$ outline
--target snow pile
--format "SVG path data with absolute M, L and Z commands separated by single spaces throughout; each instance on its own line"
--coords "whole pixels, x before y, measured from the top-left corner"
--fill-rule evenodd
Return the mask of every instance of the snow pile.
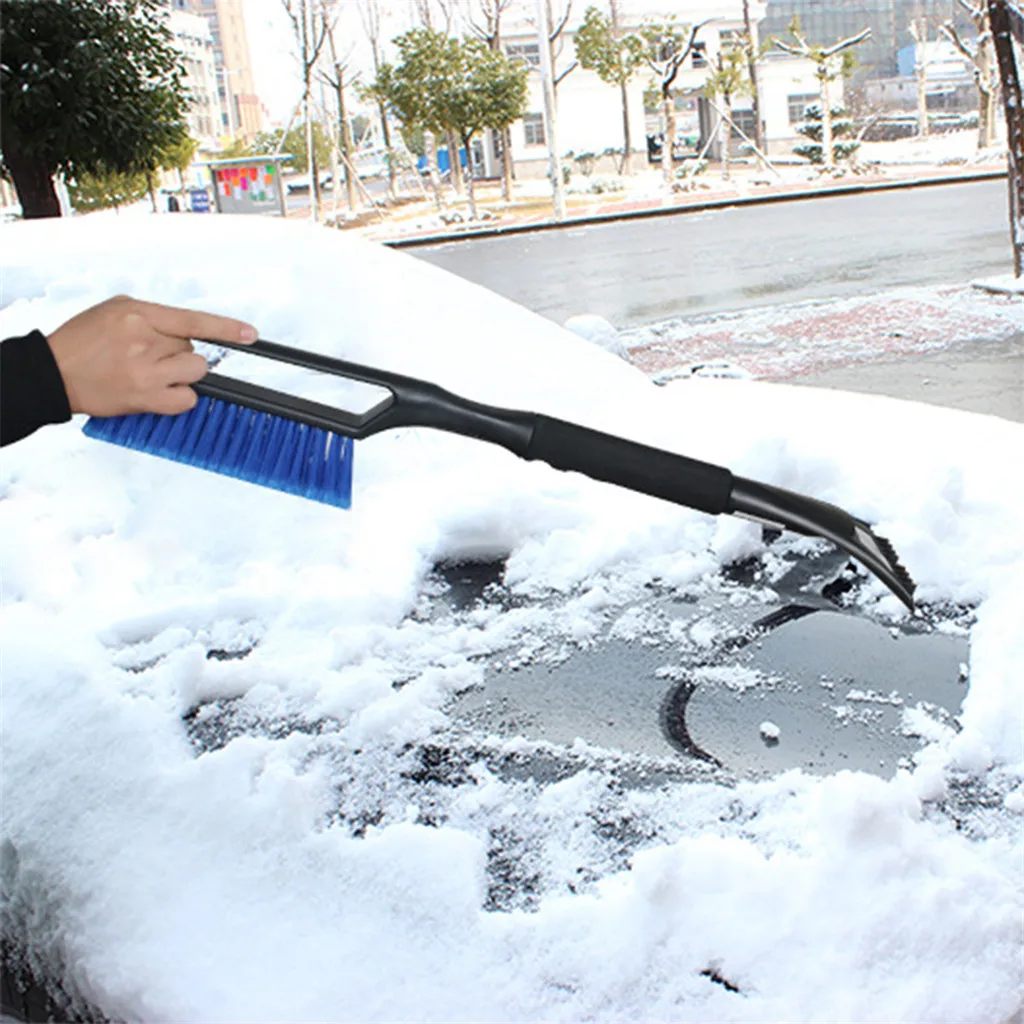
M 7 229 L 2 255 L 2 336 L 55 325 L 115 291 L 237 315 L 257 323 L 265 337 L 426 378 L 480 401 L 546 412 L 732 467 L 734 471 L 840 503 L 891 538 L 928 601 L 979 604 L 962 730 L 937 737 L 916 771 L 887 781 L 846 772 L 820 780 L 796 774 L 733 787 L 713 777 L 623 786 L 614 766 L 573 753 L 580 770 L 547 779 L 501 769 L 533 748 L 476 737 L 428 765 L 424 752 L 450 729 L 445 702 L 480 677 L 480 656 L 523 647 L 540 631 L 580 642 L 615 623 L 651 580 L 700 589 L 721 564 L 759 551 L 761 533 L 749 523 L 714 519 L 516 459 L 500 449 L 429 431 L 395 431 L 357 446 L 354 508 L 347 513 L 84 439 L 76 423 L 46 430 L 4 452 L 0 484 L 3 621 L 3 883 L 6 929 L 103 1013 L 126 1020 L 934 1020 L 1002 1023 L 1020 1005 L 1020 819 L 988 818 L 960 831 L 942 810 L 966 793 L 1005 794 L 1003 814 L 1014 816 L 1024 767 L 1019 623 L 1024 620 L 1024 483 L 1004 463 L 1022 444 L 1022 427 L 992 418 L 744 380 L 692 378 L 663 387 L 591 342 L 410 257 L 307 226 L 250 218 L 186 217 L 20 224 Z M 419 614 L 428 570 L 438 561 L 507 556 L 506 582 L 521 601 L 446 621 Z M 231 354 L 222 368 L 285 387 L 299 379 L 289 369 Z M 197 753 L 188 736 L 220 721 L 250 722 Z M 861 595 L 871 614 L 900 616 L 897 601 L 872 582 Z
M 567 329 L 589 341 L 601 348 L 628 361 L 629 357 L 628 351 L 615 327 L 604 318 L 595 314 L 581 314 L 569 318 L 564 325 Z

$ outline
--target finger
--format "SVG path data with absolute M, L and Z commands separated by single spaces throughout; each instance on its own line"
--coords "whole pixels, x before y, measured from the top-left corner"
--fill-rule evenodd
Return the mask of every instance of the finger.
M 185 338 L 169 336 L 154 331 L 151 346 L 147 354 L 155 362 L 177 357 L 182 354 L 190 353 L 194 350 L 191 342 Z
M 253 326 L 242 321 L 209 313 L 184 309 L 160 304 L 140 301 L 138 305 L 153 327 L 161 333 L 181 338 L 189 338 L 246 343 L 256 340 L 258 333 Z
M 187 385 L 177 385 L 153 393 L 148 402 L 146 411 L 164 415 L 176 415 L 191 410 L 197 403 L 198 397 L 195 391 Z
M 207 371 L 207 363 L 203 357 L 193 352 L 183 352 L 161 360 L 154 366 L 154 379 L 159 387 L 170 387 L 195 383 L 204 377 Z

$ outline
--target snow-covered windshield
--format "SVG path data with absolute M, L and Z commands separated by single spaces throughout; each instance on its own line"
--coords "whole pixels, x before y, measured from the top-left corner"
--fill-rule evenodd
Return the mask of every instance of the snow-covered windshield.
M 7 226 L 0 264 L 2 337 L 54 326 L 113 293 L 212 310 L 256 323 L 265 338 L 430 380 L 479 402 L 541 412 L 731 468 L 735 473 L 822 498 L 874 524 L 895 546 L 942 630 L 969 634 L 969 687 L 956 723 L 906 719 L 928 741 L 912 761 L 884 773 L 791 771 L 752 780 L 594 745 L 504 735 L 453 715 L 453 699 L 480 684 L 489 658 L 512 672 L 541 652 L 584 650 L 604 634 L 642 644 L 652 627 L 641 606 L 652 588 L 690 602 L 713 596 L 733 612 L 773 606 L 771 562 L 814 545 L 786 534 L 768 551 L 759 525 L 702 514 L 536 464 L 484 443 L 419 428 L 388 432 L 356 445 L 353 508 L 341 510 L 94 441 L 73 420 L 4 450 L 0 482 L 3 631 L 3 876 L 5 927 L 68 992 L 112 1019 L 157 1021 L 510 1020 L 1005 1020 L 1019 1001 L 1024 623 L 1024 480 L 1018 470 L 1024 427 L 1004 419 L 872 396 L 630 364 L 610 350 L 411 256 L 306 224 L 259 218 L 105 216 Z M 437 615 L 438 565 L 499 564 L 502 598 Z M 851 607 L 887 629 L 907 624 L 907 612 L 882 585 L 865 576 L 854 587 Z M 766 573 L 751 585 L 727 586 L 721 568 L 761 558 Z M 292 383 L 287 369 L 270 363 L 253 372 L 267 385 Z M 649 331 L 636 347 L 656 361 L 658 336 Z M 672 636 L 674 612 L 660 618 L 661 636 Z M 763 722 L 763 740 L 778 740 L 777 724 Z

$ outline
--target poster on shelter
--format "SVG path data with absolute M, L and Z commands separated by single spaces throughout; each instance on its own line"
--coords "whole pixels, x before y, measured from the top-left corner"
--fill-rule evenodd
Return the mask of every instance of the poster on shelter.
M 213 169 L 219 211 L 223 213 L 257 213 L 278 212 L 280 208 L 280 184 L 277 168 L 274 163 L 254 162 L 217 167 Z

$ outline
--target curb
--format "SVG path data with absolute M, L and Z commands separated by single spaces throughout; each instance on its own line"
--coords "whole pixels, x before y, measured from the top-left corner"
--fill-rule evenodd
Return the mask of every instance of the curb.
M 791 202 L 820 198 L 977 182 L 1007 178 L 1007 170 L 994 170 L 965 174 L 953 174 L 930 178 L 915 178 L 898 181 L 850 184 L 782 193 L 709 200 L 690 204 L 565 218 L 561 223 L 550 220 L 529 224 L 513 224 L 505 226 L 474 229 L 463 232 L 381 240 L 380 244 L 395 248 L 412 248 L 530 233 L 557 231 L 630 220 L 677 216 L 717 209 Z

